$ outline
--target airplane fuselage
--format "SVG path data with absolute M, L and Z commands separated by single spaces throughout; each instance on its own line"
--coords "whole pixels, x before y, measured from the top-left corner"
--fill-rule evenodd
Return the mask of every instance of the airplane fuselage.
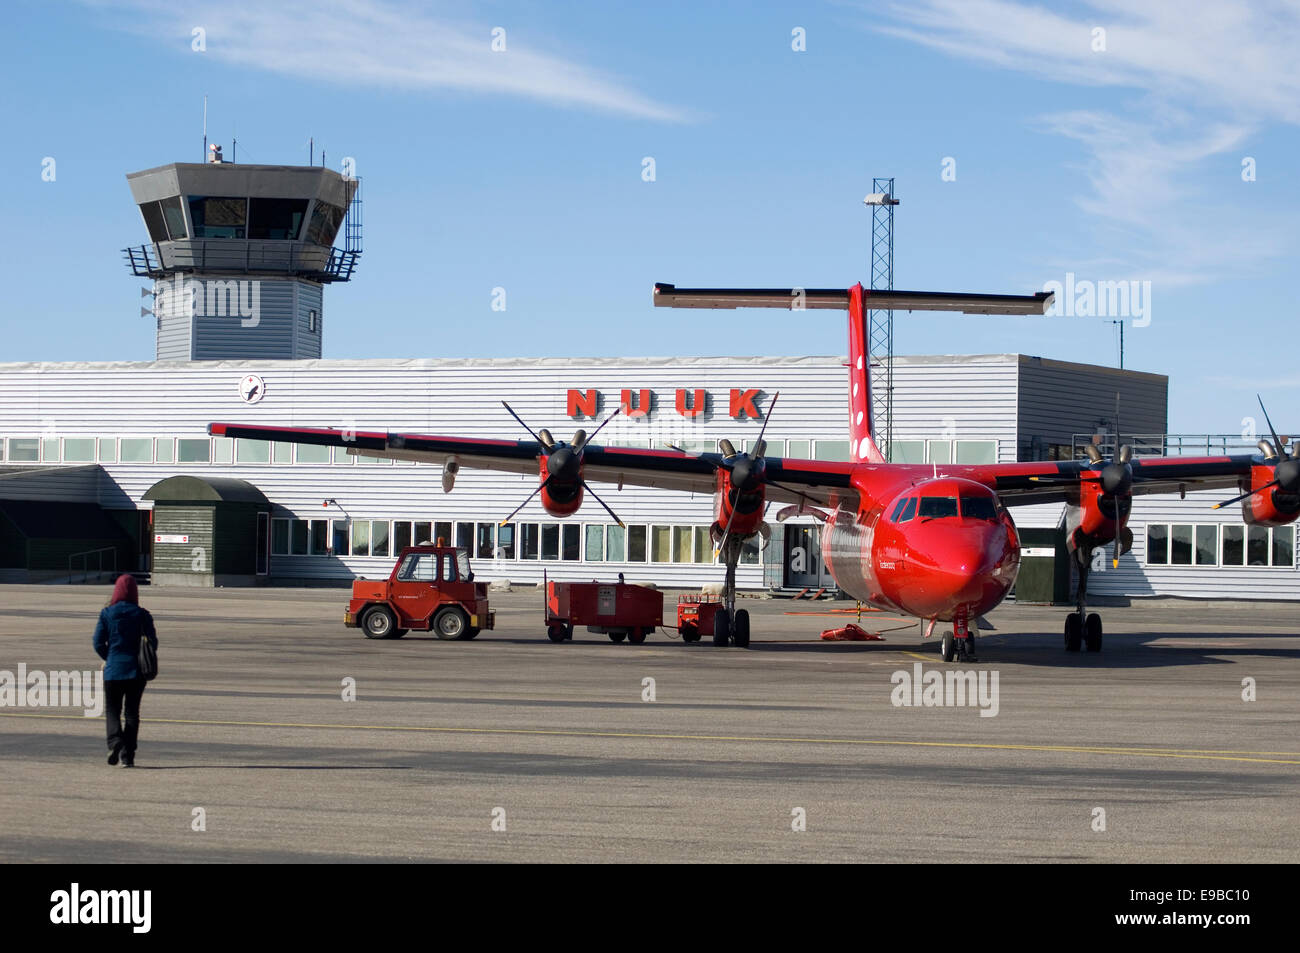
M 879 486 L 889 467 L 871 467 L 859 484 L 859 508 L 837 508 L 823 526 L 823 558 L 840 588 L 854 598 L 878 607 L 926 619 L 973 619 L 998 606 L 1014 583 L 1019 569 L 1020 546 L 1013 519 L 990 488 L 968 480 L 942 476 Z

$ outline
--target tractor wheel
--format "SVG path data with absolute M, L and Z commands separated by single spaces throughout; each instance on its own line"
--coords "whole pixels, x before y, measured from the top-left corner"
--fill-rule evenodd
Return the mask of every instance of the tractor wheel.
M 433 629 L 438 638 L 442 640 L 453 640 L 460 639 L 469 629 L 468 620 L 463 610 L 453 606 L 441 608 L 435 615 L 433 621 Z
M 386 606 L 373 606 L 365 611 L 360 621 L 364 635 L 370 639 L 388 639 L 393 637 L 396 629 L 396 620 L 391 610 Z

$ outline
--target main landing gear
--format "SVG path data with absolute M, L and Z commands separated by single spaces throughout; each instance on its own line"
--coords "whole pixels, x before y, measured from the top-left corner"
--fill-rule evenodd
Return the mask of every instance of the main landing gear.
M 747 648 L 750 641 L 750 622 L 748 610 L 735 610 L 736 586 L 736 570 L 745 541 L 740 537 L 729 535 L 723 540 L 722 551 L 725 567 L 723 606 L 714 616 L 714 632 L 713 641 L 715 646 L 733 645 L 739 648 Z
M 968 619 L 962 614 L 953 619 L 953 631 L 945 633 L 942 638 L 941 651 L 942 660 L 949 663 L 955 659 L 965 662 L 977 662 L 978 658 L 975 650 L 975 633 L 970 631 Z
M 1064 625 L 1064 647 L 1067 652 L 1078 652 L 1083 645 L 1090 652 L 1100 652 L 1102 647 L 1102 623 L 1098 613 L 1088 613 L 1086 607 L 1086 590 L 1090 566 L 1086 549 L 1081 547 L 1075 550 L 1076 557 L 1075 561 L 1079 574 L 1076 596 L 1076 610 L 1066 617 Z

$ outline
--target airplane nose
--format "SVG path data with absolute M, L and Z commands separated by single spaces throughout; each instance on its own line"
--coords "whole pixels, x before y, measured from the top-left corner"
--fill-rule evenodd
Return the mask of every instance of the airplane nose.
M 992 523 L 976 527 L 967 525 L 934 537 L 924 549 L 914 549 L 908 555 L 919 585 L 913 587 L 906 601 L 914 613 L 923 616 L 947 616 L 960 605 L 973 614 L 981 614 L 990 610 L 1001 601 L 1014 581 L 1017 566 L 1014 541 L 1004 526 Z
M 1010 587 L 1014 577 L 1010 563 L 1012 545 L 1005 528 L 1000 525 L 989 525 L 967 535 L 952 547 L 944 566 L 950 603 L 981 605 L 991 601 L 996 604 Z

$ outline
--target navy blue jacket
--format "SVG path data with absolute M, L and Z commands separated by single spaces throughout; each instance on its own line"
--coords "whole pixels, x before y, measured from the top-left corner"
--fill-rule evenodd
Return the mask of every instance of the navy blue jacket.
M 104 608 L 100 613 L 93 640 L 95 652 L 106 661 L 103 677 L 105 681 L 134 679 L 139 677 L 138 656 L 141 638 L 146 636 L 156 651 L 158 642 L 152 617 L 149 612 L 130 602 L 123 601 Z

